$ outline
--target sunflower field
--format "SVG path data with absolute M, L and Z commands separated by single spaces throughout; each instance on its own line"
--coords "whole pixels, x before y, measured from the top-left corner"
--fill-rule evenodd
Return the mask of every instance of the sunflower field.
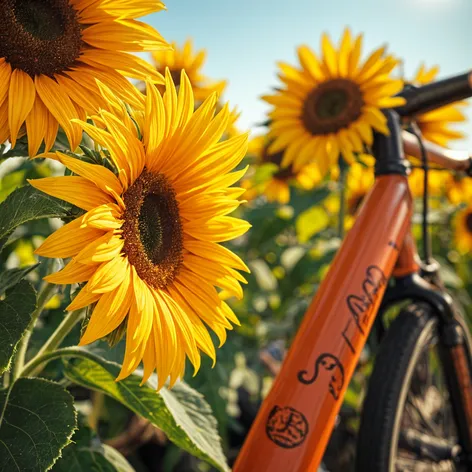
M 415 76 L 403 77 L 400 58 L 383 47 L 367 52 L 361 35 L 346 28 L 339 39 L 320 32 L 321 42 L 296 48 L 297 62 L 273 64 L 278 79 L 259 94 L 270 107 L 265 122 L 247 131 L 238 123 L 240 110 L 224 101 L 227 80 L 209 78 L 202 72 L 208 51 L 195 49 L 191 38 L 181 44 L 164 37 L 141 18 L 167 8 L 157 0 L 4 0 L 0 13 L 0 467 L 0 471 L 147 472 L 230 471 L 263 399 L 267 395 L 305 312 L 374 181 L 374 161 L 371 148 L 375 133 L 389 134 L 383 109 L 403 104 L 398 94 L 407 84 L 420 85 L 434 81 L 440 74 L 438 66 L 421 64 Z M 429 172 L 430 225 L 433 249 L 447 287 L 468 310 L 472 308 L 472 186 L 469 177 L 432 168 Z M 322 465 L 329 471 L 352 470 L 359 417 L 375 351 L 375 343 L 367 343 L 349 388 Z M 466 127 L 465 102 L 458 102 L 417 117 L 416 124 L 423 138 L 445 148 L 464 137 Z M 421 163 L 412 161 L 409 178 L 416 211 L 412 229 L 422 250 L 421 218 L 424 175 Z

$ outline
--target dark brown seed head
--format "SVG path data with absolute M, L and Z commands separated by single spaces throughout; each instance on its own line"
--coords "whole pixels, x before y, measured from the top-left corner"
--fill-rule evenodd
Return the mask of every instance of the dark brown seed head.
M 174 189 L 166 177 L 161 174 L 154 174 L 144 169 L 142 174 L 125 193 L 123 198 L 126 207 L 123 226 L 124 251 L 140 277 L 153 287 L 162 289 L 172 282 L 179 272 L 182 263 L 183 245 L 183 232 L 178 203 Z
M 51 77 L 55 74 L 69 69 L 78 58 L 83 47 L 81 28 L 77 12 L 68 0 L 3 0 L 0 9 L 0 57 L 4 57 L 13 69 L 20 69 L 32 77 L 43 74 Z
M 333 79 L 317 85 L 308 95 L 303 106 L 302 120 L 307 130 L 314 135 L 319 135 L 332 133 L 346 127 L 360 117 L 364 103 L 362 93 L 357 84 L 347 79 Z

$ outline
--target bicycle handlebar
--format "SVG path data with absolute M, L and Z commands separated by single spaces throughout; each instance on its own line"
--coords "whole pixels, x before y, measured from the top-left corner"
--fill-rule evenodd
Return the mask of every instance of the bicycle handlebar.
M 462 172 L 466 172 L 469 176 L 472 175 L 472 157 L 465 151 L 454 150 L 446 149 L 425 140 L 423 143 L 426 150 L 428 161 L 442 168 Z M 421 159 L 421 149 L 417 138 L 412 134 L 403 130 L 402 135 L 403 145 L 405 153 L 418 159 Z
M 410 85 L 406 86 L 402 92 L 397 95 L 406 99 L 405 105 L 395 108 L 395 110 L 401 117 L 413 117 L 418 114 L 424 113 L 448 104 L 461 100 L 472 97 L 472 72 L 467 73 L 452 77 L 418 87 Z

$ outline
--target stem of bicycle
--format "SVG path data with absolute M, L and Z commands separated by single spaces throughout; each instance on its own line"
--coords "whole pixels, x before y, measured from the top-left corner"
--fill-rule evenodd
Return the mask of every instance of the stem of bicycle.
M 37 298 L 37 306 L 32 315 L 31 320 L 25 333 L 22 339 L 21 339 L 17 354 L 14 362 L 13 377 L 12 376 L 13 381 L 18 378 L 22 371 L 24 366 L 26 354 L 30 339 L 37 322 L 47 303 L 54 294 L 57 285 L 45 282 L 40 291 Z
M 24 368 L 20 376 L 33 376 L 37 375 L 42 371 L 44 367 L 41 362 L 38 362 L 48 354 L 55 350 L 61 344 L 65 337 L 69 334 L 76 324 L 80 322 L 85 312 L 82 308 L 72 312 L 66 316 L 37 354 Z
M 346 188 L 347 180 L 348 166 L 340 156 L 339 163 L 340 174 L 339 177 L 339 197 L 340 201 L 338 219 L 338 231 L 337 231 L 339 239 L 343 239 L 344 235 L 345 220 L 346 206 Z

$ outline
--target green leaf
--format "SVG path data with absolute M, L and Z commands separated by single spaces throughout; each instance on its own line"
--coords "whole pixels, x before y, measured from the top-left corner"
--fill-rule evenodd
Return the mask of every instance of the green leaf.
M 19 188 L 9 195 L 7 199 L 0 204 L 0 249 L 2 248 L 10 234 L 19 226 L 29 221 L 45 218 L 50 218 L 57 217 L 62 218 L 72 216 L 71 212 L 74 207 L 68 203 L 45 194 L 29 185 Z
M 145 385 L 140 386 L 141 376 L 133 374 L 120 382 L 114 382 L 120 371 L 120 366 L 79 349 L 74 349 L 78 357 L 69 358 L 64 360 L 65 374 L 68 379 L 77 384 L 93 390 L 101 391 L 117 400 L 134 412 L 148 420 L 163 431 L 171 441 L 194 456 L 206 461 L 221 471 L 228 471 L 225 458 L 217 430 L 217 424 L 208 405 L 201 394 L 194 390 L 184 383 L 178 383 L 170 390 L 164 388 L 156 393 L 156 379 L 154 375 Z
M 0 392 L 0 471 L 42 472 L 49 470 L 60 455 L 62 449 L 68 444 L 76 426 L 76 413 L 73 406 L 73 398 L 64 388 L 57 384 L 48 380 L 33 378 L 20 378 L 11 388 Z
M 129 463 L 122 454 L 112 447 L 103 443 L 102 447 L 104 456 L 107 460 L 109 464 L 111 464 L 116 472 L 134 472 L 134 468 Z
M 80 429 L 76 432 L 72 438 L 72 443 L 63 450 L 62 458 L 57 461 L 53 468 L 53 472 L 134 472 L 133 468 L 124 457 L 122 454 L 112 447 L 105 444 L 100 443 L 98 437 L 94 436 L 91 429 L 85 425 L 81 425 Z
M 40 263 L 32 265 L 22 268 L 18 268 L 7 270 L 0 274 L 0 295 L 18 283 L 29 273 L 38 267 Z
M 31 320 L 31 315 L 36 307 L 36 294 L 34 288 L 26 281 L 21 281 L 8 291 L 5 299 L 0 301 L 0 375 L 9 368 L 11 360 L 17 346 L 28 326 Z

